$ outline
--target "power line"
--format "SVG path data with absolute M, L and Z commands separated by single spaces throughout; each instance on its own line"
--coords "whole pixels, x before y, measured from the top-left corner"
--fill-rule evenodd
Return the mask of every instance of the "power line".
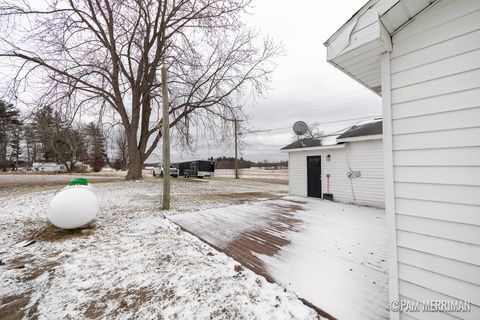
M 333 95 L 325 96 L 297 102 L 297 103 L 290 104 L 290 107 L 298 107 L 309 106 L 315 104 L 319 102 L 322 104 L 330 102 L 343 101 L 341 100 L 365 97 L 371 97 L 373 93 L 367 92 L 361 92 L 349 91 L 351 92 L 346 92 Z
M 316 123 L 314 123 L 320 125 L 329 124 L 339 123 L 357 120 L 362 120 L 374 118 L 375 119 L 383 116 L 381 115 L 374 115 L 376 116 L 360 117 L 347 119 L 331 121 L 326 122 Z M 256 130 L 246 131 L 238 134 L 240 135 L 250 133 L 255 133 L 268 132 L 280 130 L 284 130 L 292 127 L 283 127 L 281 128 L 276 128 L 260 130 Z
M 372 99 L 371 95 L 361 94 L 360 95 L 350 96 L 345 97 L 345 96 L 333 99 L 317 99 L 317 101 L 321 101 L 320 103 L 308 103 L 306 104 L 302 103 L 289 105 L 290 108 L 295 110 L 287 112 L 280 113 L 276 115 L 270 116 L 272 115 L 267 115 L 256 119 L 268 119 L 277 118 L 286 115 L 295 113 L 308 111 L 313 109 L 317 109 L 321 107 L 329 106 L 334 106 L 339 104 L 343 104 L 347 103 L 351 101 L 368 100 Z M 311 101 L 315 102 L 315 100 Z

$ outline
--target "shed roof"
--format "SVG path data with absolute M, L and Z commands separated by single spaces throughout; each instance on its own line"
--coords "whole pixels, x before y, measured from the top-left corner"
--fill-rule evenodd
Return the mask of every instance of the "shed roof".
M 291 150 L 309 148 L 322 147 L 322 149 L 332 148 L 344 143 L 345 142 L 350 142 L 352 138 L 360 140 L 372 140 L 367 138 L 378 135 L 381 135 L 383 131 L 382 126 L 382 120 L 377 120 L 369 122 L 355 125 L 349 128 L 343 133 L 340 135 L 330 136 L 326 139 L 316 138 L 312 138 L 300 139 L 280 149 L 283 150 Z M 362 139 L 363 136 L 366 139 Z
M 281 150 L 304 148 L 322 146 L 322 139 L 308 138 L 306 139 L 300 139 L 282 148 Z
M 391 36 L 431 5 L 436 0 L 370 0 L 359 10 L 323 44 L 327 47 L 327 61 L 360 83 L 376 93 L 381 95 L 381 55 L 392 50 Z
M 375 135 L 383 134 L 382 121 L 373 121 L 375 122 L 370 122 L 353 126 L 349 129 L 339 136 L 337 137 L 337 141 L 341 139 L 352 138 L 357 137 Z

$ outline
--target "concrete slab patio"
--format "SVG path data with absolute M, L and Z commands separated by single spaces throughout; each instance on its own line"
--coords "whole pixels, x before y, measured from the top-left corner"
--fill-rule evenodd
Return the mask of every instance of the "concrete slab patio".
M 176 224 L 259 274 L 292 290 L 300 297 L 333 318 L 342 319 L 388 319 L 388 284 L 386 236 L 384 210 L 320 200 L 295 197 L 282 198 L 182 214 L 169 217 Z

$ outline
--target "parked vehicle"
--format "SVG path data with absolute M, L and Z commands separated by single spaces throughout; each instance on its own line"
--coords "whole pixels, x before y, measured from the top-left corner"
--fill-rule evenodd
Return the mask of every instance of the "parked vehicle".
M 152 171 L 153 177 L 154 177 L 158 176 L 163 177 L 163 164 L 159 164 L 155 166 Z M 172 165 L 170 165 L 170 176 L 175 177 L 173 178 L 178 178 L 179 174 L 179 170 Z
M 213 177 L 215 168 L 215 162 L 211 160 L 194 160 L 196 161 L 191 161 L 179 163 L 178 162 L 177 166 L 179 170 L 179 174 L 185 177 L 185 178 L 192 177 L 204 178 L 205 177 Z

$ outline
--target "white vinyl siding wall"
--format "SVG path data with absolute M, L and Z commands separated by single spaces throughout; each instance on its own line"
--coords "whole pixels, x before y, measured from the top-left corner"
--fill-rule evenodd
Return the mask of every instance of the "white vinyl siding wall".
M 457 299 L 471 301 L 472 309 L 470 313 L 416 313 L 401 314 L 404 319 L 480 319 L 480 0 L 443 0 L 436 3 L 392 37 L 393 49 L 391 56 L 391 82 L 394 185 L 398 258 L 399 294 L 401 299 L 418 301 L 435 299 L 444 300 Z
M 341 149 L 332 149 L 317 151 L 298 151 L 289 153 L 289 190 L 291 195 L 295 195 L 305 197 L 307 196 L 307 156 L 321 156 L 322 189 L 322 193 L 333 193 L 335 201 L 351 202 L 353 199 L 349 182 L 346 177 L 347 171 L 345 152 L 343 148 Z M 331 175 L 328 191 L 327 188 L 326 173 Z M 331 154 L 331 161 L 326 161 L 326 155 Z
M 355 203 L 366 204 L 383 207 L 385 206 L 384 193 L 384 174 L 383 151 L 383 145 L 382 140 L 375 140 L 371 141 L 363 141 L 348 143 L 347 144 L 346 152 L 349 166 L 352 170 L 359 170 L 362 177 L 351 179 L 355 196 Z
M 382 140 L 371 140 L 346 143 L 345 148 L 320 150 L 316 151 L 297 151 L 289 153 L 289 190 L 291 195 L 303 196 L 307 196 L 307 156 L 321 156 L 322 174 L 322 193 L 332 193 L 335 201 L 380 207 L 384 207 L 383 155 Z M 361 177 L 351 179 L 346 176 L 350 166 L 350 169 L 361 172 Z M 328 188 L 326 174 L 331 174 L 331 176 Z M 331 157 L 331 161 L 326 161 L 326 157 L 329 153 Z

